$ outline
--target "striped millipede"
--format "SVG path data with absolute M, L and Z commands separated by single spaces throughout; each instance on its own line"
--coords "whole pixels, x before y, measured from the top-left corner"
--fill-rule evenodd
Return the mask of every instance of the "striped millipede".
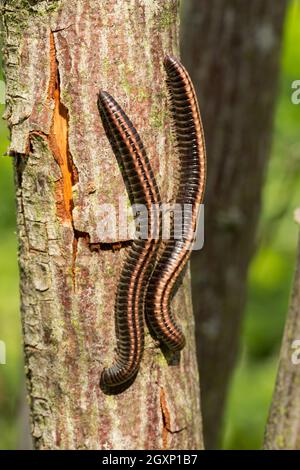
M 175 240 L 173 227 L 173 236 L 167 241 L 163 252 L 152 274 L 147 290 L 145 302 L 145 310 L 148 321 L 157 338 L 171 350 L 175 351 L 183 348 L 185 344 L 185 338 L 181 329 L 176 323 L 170 308 L 170 302 L 175 293 L 184 269 L 190 256 L 197 223 L 199 208 L 203 200 L 206 177 L 206 155 L 203 129 L 197 100 L 193 85 L 187 72 L 183 66 L 177 59 L 167 55 L 164 60 L 164 65 L 167 76 L 167 83 L 171 105 L 171 110 L 177 144 L 177 150 L 180 162 L 180 173 L 179 186 L 176 198 L 176 203 L 181 205 L 181 209 L 188 204 L 190 208 L 190 222 L 183 222 L 183 239 Z
M 113 365 L 109 368 L 103 370 L 100 382 L 104 387 L 115 387 L 123 384 L 135 376 L 138 370 L 144 349 L 144 298 L 146 286 L 154 261 L 158 243 L 154 233 L 159 223 L 158 213 L 154 209 L 160 205 L 160 196 L 149 161 L 142 142 L 132 123 L 118 104 L 107 92 L 101 92 L 98 101 L 98 106 L 105 130 L 115 152 L 122 163 L 124 170 L 135 204 L 144 204 L 147 210 L 147 222 L 141 216 L 138 222 L 147 224 L 148 238 L 134 240 L 129 252 L 121 273 L 116 297 L 115 312 L 118 339 L 117 356 Z
M 103 371 L 101 377 L 102 386 L 112 387 L 127 383 L 138 371 L 144 348 L 144 307 L 149 325 L 159 340 L 171 350 L 181 350 L 185 344 L 185 338 L 180 327 L 176 323 L 170 308 L 170 304 L 190 255 L 197 223 L 199 208 L 204 196 L 206 173 L 206 161 L 204 137 L 200 114 L 194 88 L 187 72 L 178 60 L 167 55 L 164 61 L 180 164 L 180 174 L 179 185 L 175 201 L 182 206 L 189 204 L 190 209 L 190 220 L 182 223 L 184 238 L 177 240 L 174 235 L 174 221 L 170 239 L 166 242 L 157 262 L 154 266 L 161 241 L 161 220 L 157 213 L 153 213 L 153 205 L 161 205 L 160 196 L 149 161 L 140 138 L 132 123 L 121 108 L 107 92 L 100 92 L 98 103 L 100 114 L 108 137 L 117 156 L 123 164 L 125 175 L 135 203 L 145 205 L 148 212 L 148 238 L 134 241 L 122 270 L 118 287 L 115 308 L 118 338 L 117 357 L 113 366 Z M 152 228 L 156 225 L 159 235 L 158 239 L 152 236 Z

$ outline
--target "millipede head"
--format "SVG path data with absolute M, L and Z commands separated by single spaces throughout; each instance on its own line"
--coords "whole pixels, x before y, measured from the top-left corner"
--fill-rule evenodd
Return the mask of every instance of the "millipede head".
M 102 90 L 101 90 L 98 97 L 98 108 L 101 114 L 104 112 L 106 115 L 107 111 L 111 110 L 116 103 L 112 96 L 107 92 Z
M 166 55 L 164 58 L 164 62 L 163 62 L 166 72 L 169 73 L 176 70 L 176 72 L 179 68 L 183 67 L 182 66 L 179 61 L 175 57 L 170 55 Z

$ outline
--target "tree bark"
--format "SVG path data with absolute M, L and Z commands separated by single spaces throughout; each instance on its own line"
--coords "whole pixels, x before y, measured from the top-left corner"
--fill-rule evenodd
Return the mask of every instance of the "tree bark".
M 11 132 L 10 152 L 14 157 L 16 186 L 22 319 L 26 370 L 34 443 L 36 449 L 202 449 L 201 419 L 189 272 L 174 300 L 174 309 L 184 329 L 189 344 L 178 358 L 166 358 L 148 333 L 141 370 L 132 386 L 119 395 L 105 395 L 98 386 L 102 367 L 112 365 L 115 351 L 114 299 L 121 267 L 126 254 L 129 237 L 102 238 L 98 207 L 102 203 L 119 204 L 119 196 L 127 197 L 126 189 L 114 155 L 104 132 L 97 110 L 97 96 L 100 88 L 109 91 L 129 115 L 139 131 L 147 149 L 164 200 L 171 198 L 173 191 L 173 170 L 176 166 L 167 107 L 167 95 L 162 62 L 166 52 L 178 55 L 178 0 L 95 0 L 60 0 L 46 1 L 6 0 L 2 6 L 5 69 L 7 86 L 6 116 Z M 115 244 L 120 242 L 121 249 L 116 250 Z
M 268 421 L 266 429 L 265 441 L 264 448 L 270 450 L 300 450 L 300 397 L 299 393 L 300 375 L 300 241 L 299 243 L 296 269 L 288 315 L 281 349 L 279 366 L 276 384 Z M 300 217 L 298 222 L 300 225 Z
M 254 250 L 256 229 L 260 208 L 261 192 L 270 146 L 274 106 L 277 86 L 279 56 L 286 1 L 274 2 L 270 0 L 213 0 L 209 1 L 189 0 L 184 2 L 182 33 L 182 59 L 189 70 L 196 87 L 203 117 L 208 157 L 208 178 L 205 202 L 205 249 L 200 252 L 194 252 L 191 263 L 193 300 L 195 312 L 198 359 L 200 370 L 204 436 L 206 447 L 211 448 L 217 445 L 228 382 L 236 359 L 242 314 L 245 306 L 247 271 Z

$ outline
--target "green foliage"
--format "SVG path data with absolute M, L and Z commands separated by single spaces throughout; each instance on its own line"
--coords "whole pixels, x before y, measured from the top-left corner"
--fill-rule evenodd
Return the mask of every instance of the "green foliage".
M 298 227 L 293 220 L 293 211 L 299 206 L 300 196 L 300 142 L 299 137 L 300 107 L 291 102 L 292 82 L 300 78 L 300 65 L 298 47 L 300 40 L 299 22 L 300 18 L 300 1 L 294 0 L 290 5 L 286 19 L 284 43 L 282 52 L 280 90 L 275 116 L 273 146 L 263 197 L 263 206 L 259 232 L 259 248 L 252 262 L 249 276 L 248 299 L 242 339 L 241 357 L 233 378 L 225 420 L 223 447 L 230 449 L 257 449 L 262 447 L 263 435 L 274 386 L 280 345 L 287 311 L 295 261 L 298 233 Z
M 19 312 L 19 302 L 17 256 L 17 245 L 15 229 L 15 201 L 13 183 L 13 171 L 11 157 L 3 156 L 8 147 L 8 132 L 4 122 L 0 120 L 0 240 L 0 340 L 5 342 L 6 348 L 6 365 L 0 365 L 0 449 L 15 449 L 18 436 L 18 429 L 16 425 L 16 415 L 20 398 L 21 380 L 23 370 L 21 348 L 21 328 Z M 0 106 L 1 115 L 5 109 Z
M 16 445 L 17 434 L 16 419 L 16 413 L 18 408 L 19 394 L 21 387 L 22 366 L 21 345 L 21 330 L 19 314 L 19 304 L 18 283 L 16 237 L 12 230 L 8 230 L 5 235 L 1 230 L 0 252 L 0 339 L 6 343 L 6 365 L 0 365 L 0 449 L 14 449 Z
M 272 358 L 262 361 L 253 362 L 244 354 L 236 371 L 229 396 L 227 411 L 225 418 L 226 423 L 226 429 L 224 439 L 224 447 L 227 449 L 242 450 L 262 448 L 264 430 L 269 406 L 271 401 L 277 365 L 276 359 Z

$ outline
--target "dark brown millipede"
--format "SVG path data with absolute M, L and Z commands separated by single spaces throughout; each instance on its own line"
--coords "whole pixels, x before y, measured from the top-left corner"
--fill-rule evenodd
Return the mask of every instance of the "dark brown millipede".
M 191 79 L 183 66 L 177 59 L 167 55 L 164 60 L 164 64 L 167 76 L 167 83 L 171 105 L 171 109 L 177 146 L 177 150 L 180 162 L 180 172 L 179 185 L 176 197 L 176 203 L 182 206 L 189 205 L 191 216 L 188 223 L 183 222 L 183 239 L 175 240 L 173 226 L 173 237 L 169 240 L 152 274 L 148 287 L 145 302 L 146 313 L 148 321 L 159 340 L 172 350 L 181 350 L 185 344 L 185 338 L 181 329 L 176 323 L 170 307 L 171 300 L 175 293 L 182 273 L 190 256 L 200 207 L 204 195 L 206 176 L 206 157 L 204 136 L 197 99 Z
M 158 241 L 154 236 L 154 231 L 160 221 L 155 207 L 160 205 L 160 196 L 148 158 L 141 140 L 132 123 L 114 99 L 107 92 L 101 92 L 98 101 L 99 110 L 107 135 L 113 146 L 114 151 L 121 160 L 124 171 L 124 175 L 127 179 L 135 204 L 143 204 L 147 209 L 147 218 L 148 238 L 135 240 L 130 248 L 124 265 L 122 269 L 117 291 L 115 310 L 118 340 L 117 355 L 114 365 L 102 372 L 101 383 L 103 387 L 113 387 L 118 386 L 130 380 L 138 371 L 144 348 L 144 316 L 143 312 L 145 289 L 155 257 Z M 143 218 L 138 220 L 143 226 Z
M 122 270 L 117 290 L 115 310 L 118 343 L 116 360 L 112 366 L 101 373 L 101 384 L 106 387 L 115 387 L 125 383 L 135 376 L 139 368 L 144 348 L 144 309 L 150 327 L 159 341 L 173 351 L 182 349 L 185 344 L 185 338 L 181 328 L 177 325 L 169 305 L 175 293 L 191 252 L 200 206 L 203 200 L 206 176 L 206 159 L 203 129 L 198 105 L 193 85 L 187 71 L 177 59 L 167 55 L 164 60 L 174 128 L 180 165 L 179 185 L 176 196 L 176 203 L 182 207 L 189 204 L 190 218 L 182 222 L 183 238 L 176 240 L 173 220 L 170 239 L 162 245 L 162 250 L 157 251 L 161 244 L 161 216 L 152 208 L 161 204 L 160 196 L 154 176 L 142 142 L 132 123 L 118 104 L 107 92 L 101 92 L 98 101 L 99 110 L 106 133 L 117 157 L 122 164 L 127 182 L 135 204 L 145 204 L 147 211 L 148 235 L 146 239 L 135 240 L 130 248 Z M 156 234 L 152 231 L 155 226 Z

